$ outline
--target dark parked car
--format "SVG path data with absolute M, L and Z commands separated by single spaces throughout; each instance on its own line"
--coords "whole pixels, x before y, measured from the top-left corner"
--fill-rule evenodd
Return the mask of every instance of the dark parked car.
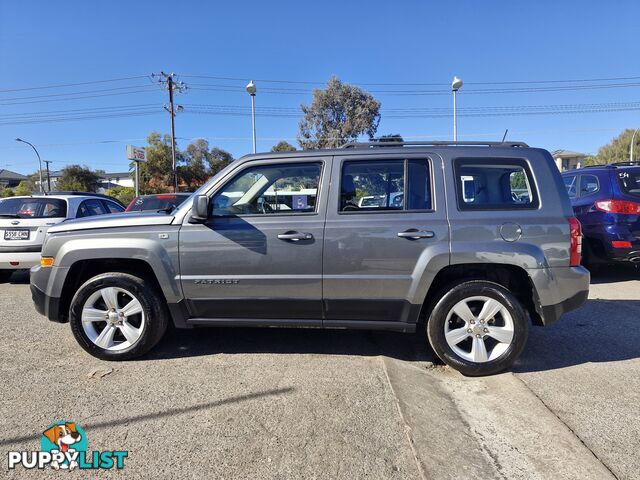
M 134 197 L 126 209 L 125 212 L 156 211 L 169 211 L 181 204 L 192 194 L 190 193 L 174 193 L 172 194 L 161 194 L 145 195 Z
M 582 224 L 584 237 L 583 256 L 585 264 L 593 268 L 603 264 L 620 261 L 640 264 L 640 163 L 621 162 L 609 165 L 594 166 L 566 172 L 562 174 L 576 216 Z

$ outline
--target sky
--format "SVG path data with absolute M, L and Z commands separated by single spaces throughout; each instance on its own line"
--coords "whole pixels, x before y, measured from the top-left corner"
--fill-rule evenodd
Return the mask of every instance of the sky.
M 188 88 L 174 100 L 184 108 L 175 118 L 178 148 L 200 137 L 238 157 L 251 152 L 250 98 L 243 88 L 252 78 L 257 86 L 257 151 L 267 151 L 282 138 L 295 144 L 300 103 L 311 103 L 313 88 L 321 88 L 332 75 L 370 91 L 382 104 L 378 135 L 399 133 L 407 140 L 452 139 L 451 80 L 455 74 L 465 82 L 458 96 L 458 140 L 499 140 L 508 128 L 508 139 L 521 140 L 538 147 L 593 153 L 625 128 L 640 127 L 640 69 L 637 64 L 639 2 L 632 0 L 591 1 L 386 1 L 175 1 L 23 1 L 0 0 L 0 167 L 25 174 L 37 171 L 36 154 L 26 145 L 15 142 L 16 136 L 32 142 L 55 171 L 69 164 L 82 164 L 112 172 L 129 170 L 124 148 L 128 144 L 143 146 L 150 131 L 169 132 L 170 116 L 163 108 L 169 97 L 151 74 L 170 71 Z

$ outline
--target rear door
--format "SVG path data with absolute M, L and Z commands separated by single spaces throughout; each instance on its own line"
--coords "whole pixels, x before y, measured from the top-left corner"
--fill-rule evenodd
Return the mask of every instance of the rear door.
M 312 324 L 321 325 L 322 307 L 322 255 L 326 199 L 330 170 L 329 158 L 324 157 L 286 158 L 254 161 L 240 167 L 221 185 L 210 194 L 209 219 L 203 224 L 184 223 L 180 231 L 180 277 L 190 316 L 209 319 L 239 319 L 305 320 Z
M 404 322 L 414 322 L 417 318 L 424 298 L 423 281 L 449 262 L 449 234 L 442 176 L 442 162 L 439 156 L 430 154 L 351 155 L 335 158 L 332 177 L 332 191 L 327 209 L 323 263 L 323 297 L 325 312 L 325 326 L 356 326 L 371 322 L 392 322 L 401 327 Z

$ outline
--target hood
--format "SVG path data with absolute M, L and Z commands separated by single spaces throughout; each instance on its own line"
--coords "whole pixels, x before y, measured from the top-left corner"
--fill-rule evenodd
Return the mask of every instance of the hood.
M 170 225 L 173 221 L 175 216 L 164 213 L 118 213 L 114 214 L 101 215 L 66 221 L 48 229 L 48 233 L 54 233 L 83 230 L 107 228 L 132 227 L 138 226 L 161 225 Z

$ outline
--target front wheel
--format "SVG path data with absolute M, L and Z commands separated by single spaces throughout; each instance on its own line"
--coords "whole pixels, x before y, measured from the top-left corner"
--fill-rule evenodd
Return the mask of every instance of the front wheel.
M 152 348 L 159 342 L 167 328 L 168 316 L 164 299 L 157 291 L 141 278 L 126 273 L 112 272 L 96 276 L 87 281 L 77 291 L 70 305 L 70 325 L 73 333 L 80 346 L 93 356 L 105 360 L 127 360 L 141 356 Z
M 468 376 L 480 376 L 494 374 L 511 366 L 524 349 L 528 335 L 528 321 L 525 312 L 517 299 L 506 289 L 500 285 L 486 281 L 467 281 L 454 286 L 439 300 L 432 312 L 427 325 L 427 334 L 432 347 L 440 359 L 451 367 Z

